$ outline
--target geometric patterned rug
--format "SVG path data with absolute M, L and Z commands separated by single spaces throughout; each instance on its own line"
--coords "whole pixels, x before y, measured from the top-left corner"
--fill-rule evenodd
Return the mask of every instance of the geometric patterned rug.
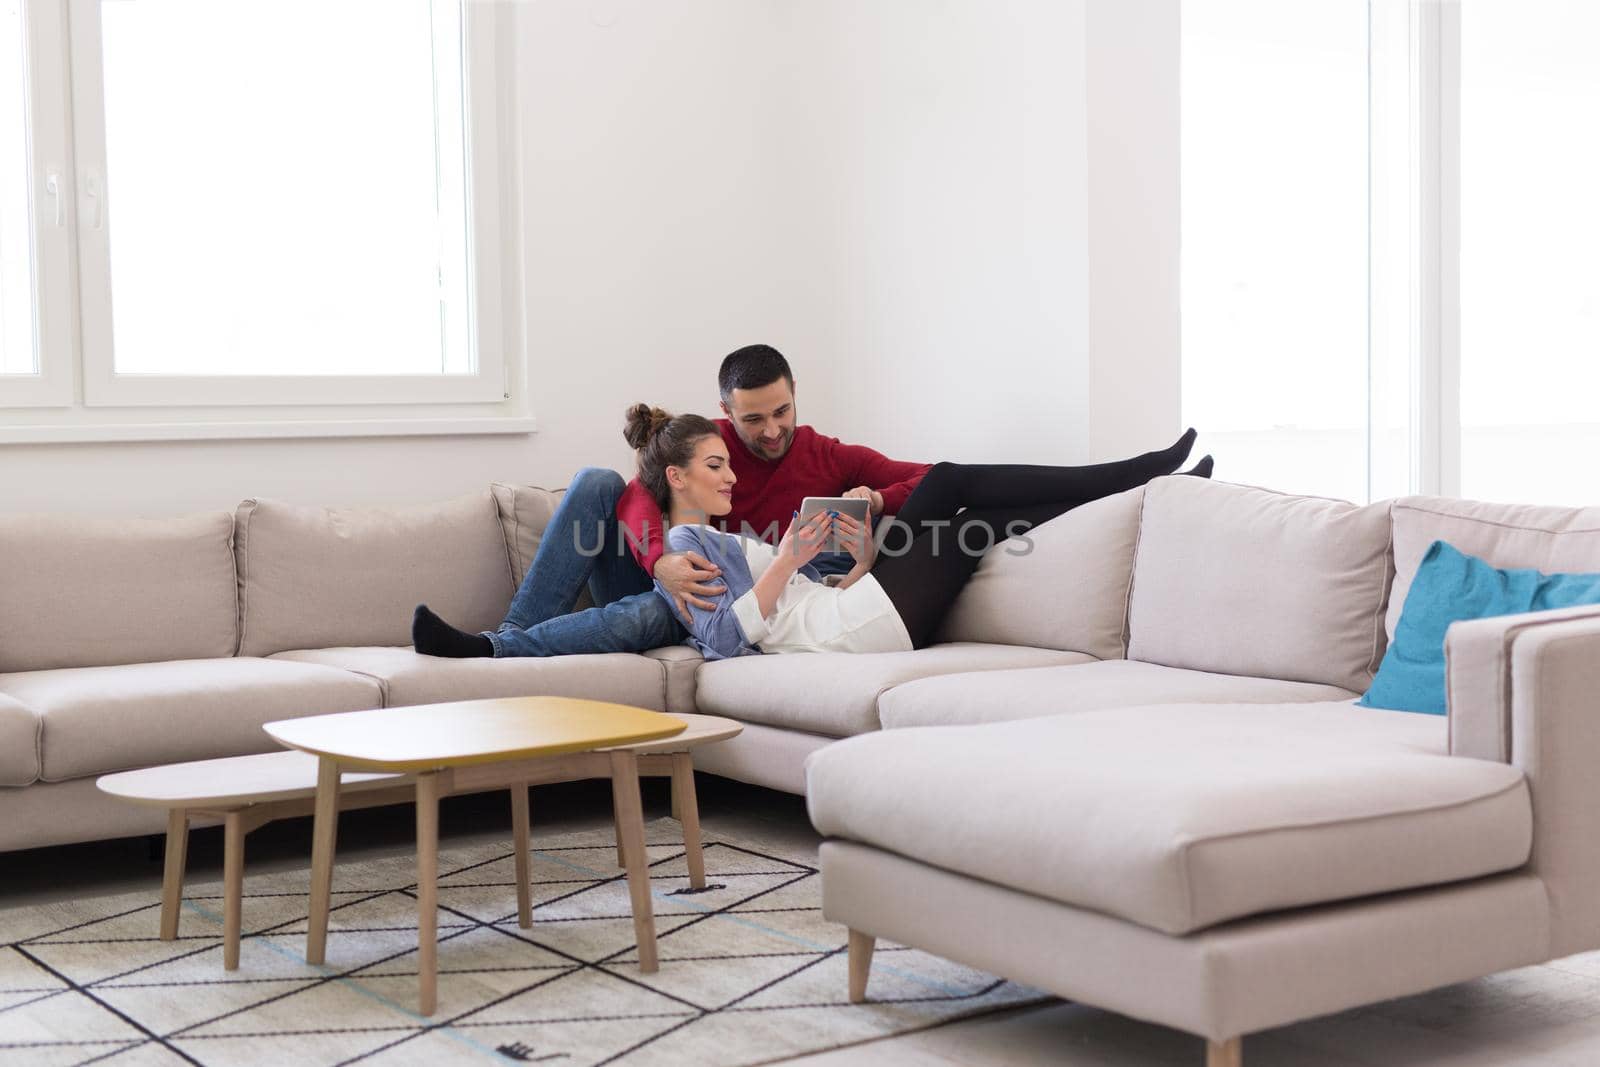
M 707 837 L 707 889 L 689 894 L 678 822 L 662 818 L 646 826 L 661 970 L 639 974 L 626 888 L 610 829 L 538 838 L 532 851 L 534 928 L 517 926 L 510 843 L 458 847 L 441 851 L 437 1014 L 417 1015 L 415 861 L 407 856 L 338 864 L 325 966 L 304 963 L 307 871 L 246 874 L 240 968 L 222 970 L 220 883 L 188 883 L 177 941 L 158 940 L 159 893 L 125 894 L 0 911 L 0 1065 L 108 1064 L 118 1067 L 177 1064 L 394 1065 L 456 1063 L 550 1063 L 565 1067 L 611 1064 L 753 1065 L 910 1031 L 1043 999 L 1036 992 L 911 948 L 879 942 L 865 1005 L 848 1003 L 844 928 L 822 919 L 816 855 L 786 855 L 757 841 Z

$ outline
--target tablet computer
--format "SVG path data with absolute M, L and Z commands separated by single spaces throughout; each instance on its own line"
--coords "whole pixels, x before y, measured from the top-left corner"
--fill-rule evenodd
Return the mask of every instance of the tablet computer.
M 802 501 L 797 522 L 805 522 L 819 512 L 834 511 L 850 516 L 871 530 L 870 508 L 870 501 L 860 498 L 830 497 L 807 497 Z M 839 553 L 847 550 L 837 535 L 830 535 L 823 548 L 825 552 Z

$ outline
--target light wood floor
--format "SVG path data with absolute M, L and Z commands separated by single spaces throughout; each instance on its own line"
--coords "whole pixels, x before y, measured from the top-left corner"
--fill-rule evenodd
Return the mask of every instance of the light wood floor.
M 1243 1048 L 1246 1067 L 1593 1067 L 1600 1064 L 1600 954 L 1596 952 L 1248 1037 Z M 943 1067 L 950 1064 L 1001 1067 L 1197 1067 L 1204 1062 L 1202 1042 L 1192 1036 L 1078 1005 L 1054 1003 L 788 1061 L 806 1067 Z M 5 854 L 0 909 L 73 896 L 160 889 L 162 865 L 145 840 L 133 840 Z M 800 847 L 816 846 L 802 799 L 702 776 L 700 782 L 701 819 L 707 836 L 758 834 Z M 609 784 L 592 782 L 542 787 L 535 795 L 539 828 L 558 831 L 607 827 L 611 821 Z M 346 814 L 340 822 L 340 856 L 413 855 L 414 842 L 409 818 L 384 809 Z M 446 800 L 440 819 L 443 845 L 507 837 L 511 815 L 502 795 Z M 294 820 L 259 829 L 249 840 L 249 871 L 304 868 L 309 854 L 310 820 Z M 217 877 L 223 861 L 220 829 L 196 832 L 188 860 L 194 877 Z M 668 815 L 670 797 L 665 781 L 645 783 L 645 818 Z

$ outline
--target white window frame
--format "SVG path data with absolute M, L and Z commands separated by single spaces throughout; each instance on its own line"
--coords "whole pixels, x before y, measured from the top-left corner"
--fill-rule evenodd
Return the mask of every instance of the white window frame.
M 505 397 L 504 358 L 498 344 L 500 266 L 496 255 L 470 256 L 468 286 L 476 298 L 475 373 L 450 375 L 258 376 L 125 375 L 114 371 L 109 234 L 114 221 L 114 175 L 107 175 L 100 12 L 101 0 L 70 0 L 75 147 L 80 175 L 78 239 L 82 308 L 84 399 L 88 406 L 173 405 L 258 405 L 380 403 L 467 403 L 499 401 Z M 464 3 L 465 95 L 470 134 L 467 210 L 473 249 L 494 250 L 499 244 L 493 21 L 496 12 L 488 5 Z
M 1460 416 L 1460 5 L 1458 0 L 1411 0 L 1412 90 L 1416 135 L 1413 139 L 1415 192 L 1413 245 L 1416 257 L 1415 280 L 1412 490 L 1429 495 L 1458 496 L 1460 492 L 1461 429 Z
M 68 121 L 64 24 L 60 7 L 48 3 L 23 6 L 26 91 L 28 103 L 28 145 L 34 292 L 36 373 L 0 376 L 0 409 L 32 407 L 70 407 L 74 402 L 72 233 L 73 187 L 66 135 Z
M 32 197 L 38 238 L 39 376 L 0 376 L 0 443 L 530 433 L 537 429 L 528 409 L 522 294 L 516 96 L 502 80 L 514 77 L 514 5 L 494 0 L 464 0 L 465 96 L 468 120 L 469 290 L 472 296 L 473 375 L 266 376 L 115 375 L 112 371 L 108 231 L 93 231 L 91 208 L 105 207 L 105 157 L 97 0 L 23 0 L 30 50 Z M 52 173 L 61 196 L 61 226 L 44 190 Z
M 1460 190 L 1461 0 L 1368 0 L 1368 342 L 1367 499 L 1409 493 L 1458 496 L 1461 484 Z
M 1369 498 L 1400 492 L 1456 497 L 1460 490 L 1460 6 L 1458 0 L 1369 0 L 1369 218 Z M 1407 432 L 1404 457 L 1385 455 L 1391 430 L 1402 418 Z M 1376 480 L 1379 464 L 1388 469 L 1403 466 L 1408 474 L 1404 486 Z M 1403 368 L 1406 385 L 1403 396 L 1389 395 Z

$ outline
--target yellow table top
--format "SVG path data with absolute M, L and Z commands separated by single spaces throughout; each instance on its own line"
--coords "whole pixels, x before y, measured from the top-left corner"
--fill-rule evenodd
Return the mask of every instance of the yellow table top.
M 320 756 L 334 757 L 342 766 L 391 771 L 423 771 L 577 752 L 671 737 L 686 730 L 686 723 L 672 716 L 618 704 L 562 697 L 522 697 L 467 701 L 343 713 L 269 722 L 262 728 L 279 743 Z

